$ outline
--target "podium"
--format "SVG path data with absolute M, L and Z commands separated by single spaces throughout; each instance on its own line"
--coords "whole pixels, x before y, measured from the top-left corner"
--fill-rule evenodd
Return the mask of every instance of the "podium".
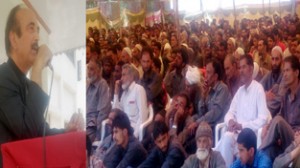
M 86 143 L 85 145 L 86 137 L 86 132 L 73 132 L 71 133 L 60 134 L 52 136 L 48 136 L 45 138 L 46 154 L 46 168 L 86 168 Z M 1 146 L 3 162 L 3 168 L 44 168 L 44 151 L 43 138 L 41 137 L 39 138 L 29 139 L 2 144 Z

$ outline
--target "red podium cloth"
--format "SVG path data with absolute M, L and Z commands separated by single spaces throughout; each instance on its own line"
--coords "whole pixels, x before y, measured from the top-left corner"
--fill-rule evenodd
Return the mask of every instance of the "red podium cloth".
M 86 146 L 85 148 L 86 132 L 74 132 L 72 133 L 68 133 L 51 136 L 46 136 L 46 158 L 47 168 L 86 168 Z M 3 167 L 6 168 L 17 168 L 15 167 L 24 168 L 44 168 L 44 161 L 43 138 L 35 138 L 26 140 L 12 142 L 1 145 L 2 154 L 3 160 Z

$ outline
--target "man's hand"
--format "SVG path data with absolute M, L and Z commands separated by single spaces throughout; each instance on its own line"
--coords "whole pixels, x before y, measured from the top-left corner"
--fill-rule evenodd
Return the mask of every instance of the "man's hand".
M 234 132 L 234 128 L 236 123 L 232 118 L 230 121 L 229 119 L 228 126 L 228 131 L 230 132 Z
M 51 51 L 50 50 L 47 45 L 41 45 L 38 50 L 37 56 L 33 66 L 35 67 L 35 66 L 40 68 L 44 68 L 44 67 L 48 66 L 52 59 L 53 55 Z
M 121 82 L 119 81 L 121 80 L 119 80 L 115 81 L 115 83 L 114 94 L 119 95 Z
M 70 123 L 65 124 L 65 126 L 66 132 L 79 131 L 83 131 L 84 129 L 84 119 L 82 114 L 80 113 L 74 113 L 71 118 L 69 122 Z
M 175 66 L 176 62 L 174 61 L 173 61 L 169 63 L 169 72 L 172 72 L 175 68 Z
M 196 129 L 198 126 L 199 125 L 195 122 L 191 123 L 188 127 L 188 131 L 190 134 L 191 135 L 195 134 L 196 130 Z
M 294 136 L 294 140 L 297 146 L 300 146 L 300 131 L 296 131 Z
M 230 121 L 229 119 L 228 127 L 228 131 L 231 132 L 236 132 L 240 130 L 242 130 L 242 125 L 238 123 L 232 119 Z
M 269 101 L 274 99 L 275 97 L 275 95 L 272 91 L 272 90 L 268 91 L 266 93 L 266 100 Z
M 41 88 L 42 86 L 42 71 L 44 67 L 48 66 L 52 58 L 52 53 L 49 48 L 45 45 L 43 45 L 39 47 L 37 55 L 35 60 L 33 64 L 31 75 L 31 80 L 38 84 Z

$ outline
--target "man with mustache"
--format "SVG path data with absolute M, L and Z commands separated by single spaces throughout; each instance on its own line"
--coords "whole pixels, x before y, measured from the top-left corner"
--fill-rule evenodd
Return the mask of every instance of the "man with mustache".
M 102 76 L 101 71 L 103 69 L 101 63 L 96 61 L 96 60 L 91 59 L 88 64 L 87 67 L 87 77 L 86 102 L 86 130 L 87 134 L 92 142 L 96 141 L 100 141 L 101 137 L 101 124 L 103 120 L 107 118 L 111 108 L 109 87 L 106 81 L 105 80 Z
M 206 167 L 213 168 L 225 168 L 225 162 L 222 156 L 218 151 L 213 151 L 212 148 L 211 150 L 213 141 L 212 138 L 213 135 L 212 130 L 210 126 L 207 122 L 203 121 L 199 125 L 197 129 L 196 135 L 195 137 L 197 145 L 197 149 L 196 153 L 187 158 L 182 168 L 208 168 Z
M 244 128 L 251 128 L 255 132 L 257 132 L 259 128 L 263 127 L 267 123 L 271 116 L 266 104 L 266 100 L 264 90 L 261 84 L 254 80 L 252 78 L 253 71 L 254 67 L 253 60 L 251 56 L 247 54 L 240 58 L 240 79 L 243 85 L 237 91 L 233 98 L 229 109 L 224 118 L 224 121 L 227 127 L 227 130 L 220 140 L 216 145 L 216 150 L 220 151 L 226 163 L 227 168 L 232 164 L 235 154 L 237 154 L 237 148 L 236 139 L 239 132 Z
M 169 133 L 169 130 L 165 122 L 161 121 L 155 121 L 152 135 L 156 146 L 152 151 L 147 158 L 139 167 L 140 168 L 167 168 L 171 167 L 174 168 L 178 168 L 182 166 L 186 157 L 186 154 L 181 144 L 175 139 L 170 137 Z
M 22 5 L 18 5 L 10 11 L 7 21 L 5 32 L 5 44 L 8 61 L 0 66 L 0 129 L 1 135 L 0 140 L 0 144 L 8 142 L 38 137 L 42 136 L 45 122 L 44 113 L 49 101 L 49 97 L 42 89 L 42 70 L 48 65 L 52 57 L 52 53 L 46 45 L 38 46 L 39 36 L 39 27 L 36 16 L 33 11 Z M 83 129 L 83 117 L 76 114 L 68 125 L 66 130 L 60 129 L 50 129 L 47 123 L 46 125 L 46 136 L 73 130 Z M 31 78 L 29 79 L 25 76 L 31 68 Z M 0 161 L 0 167 L 2 167 L 2 158 Z

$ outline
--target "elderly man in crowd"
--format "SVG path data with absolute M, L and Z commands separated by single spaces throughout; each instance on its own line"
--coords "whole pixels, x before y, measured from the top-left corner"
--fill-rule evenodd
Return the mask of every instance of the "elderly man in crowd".
M 135 79 L 137 75 L 137 71 L 133 66 L 129 64 L 125 64 L 122 68 L 122 75 L 121 80 L 115 82 L 115 91 L 114 95 L 113 108 L 118 108 L 124 111 L 128 116 L 130 120 L 132 126 L 134 130 L 134 134 L 137 138 L 138 136 L 139 126 L 147 119 L 149 111 L 148 110 L 146 93 L 144 88 L 140 85 L 135 82 Z M 119 100 L 119 95 L 122 88 L 123 91 L 120 99 Z
M 96 62 L 95 60 L 91 59 L 87 67 L 88 73 L 86 97 L 87 111 L 87 124 L 86 128 L 87 130 L 87 134 L 92 142 L 95 141 L 99 141 L 101 137 L 100 138 L 101 132 L 101 124 L 103 120 L 107 118 L 108 115 L 111 108 L 109 87 L 106 81 L 102 78 L 101 71 L 102 67 L 101 63 Z
M 196 132 L 196 136 L 195 137 L 197 145 L 197 149 L 196 153 L 190 156 L 186 159 L 184 164 L 181 168 L 207 168 L 205 167 L 214 168 L 224 168 L 226 167 L 224 159 L 218 151 L 213 151 L 212 148 L 213 141 L 212 137 L 213 135 L 212 130 L 209 124 L 205 122 L 201 122 L 198 127 Z

